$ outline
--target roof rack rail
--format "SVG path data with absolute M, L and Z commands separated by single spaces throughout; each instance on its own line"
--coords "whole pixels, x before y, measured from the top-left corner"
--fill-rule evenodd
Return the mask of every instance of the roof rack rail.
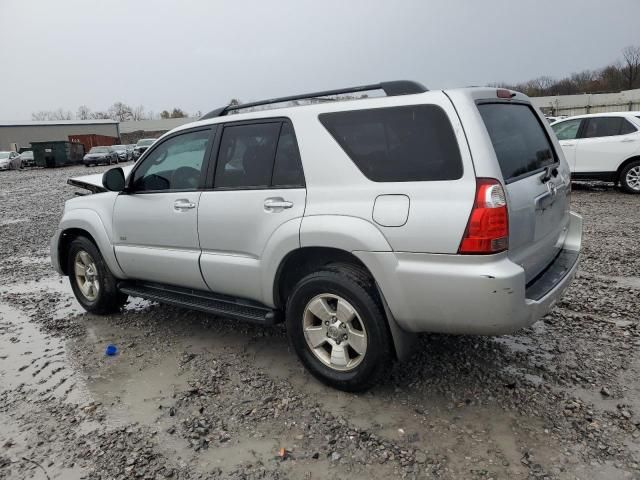
M 229 105 L 214 110 L 201 117 L 200 120 L 210 119 L 223 116 L 232 111 L 244 109 L 258 106 L 282 103 L 290 101 L 308 99 L 376 90 L 383 90 L 387 96 L 393 96 L 422 93 L 428 89 L 418 82 L 405 80 L 392 81 L 346 88 L 295 95 L 264 100 L 242 104 L 234 105 Z

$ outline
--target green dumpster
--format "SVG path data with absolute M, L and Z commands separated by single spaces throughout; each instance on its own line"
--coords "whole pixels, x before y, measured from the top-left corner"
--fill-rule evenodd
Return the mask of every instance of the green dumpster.
M 51 141 L 49 142 L 31 142 L 31 148 L 34 154 L 34 159 L 37 166 L 44 167 L 56 167 L 68 165 L 81 164 L 84 154 L 84 146 L 80 143 L 74 143 L 66 141 Z

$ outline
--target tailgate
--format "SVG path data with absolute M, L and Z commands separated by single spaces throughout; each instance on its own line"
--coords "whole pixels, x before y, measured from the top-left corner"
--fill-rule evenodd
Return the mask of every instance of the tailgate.
M 505 182 L 509 215 L 509 257 L 525 269 L 527 283 L 539 275 L 555 258 L 561 250 L 568 227 L 570 216 L 569 208 L 570 180 L 568 167 L 561 153 L 556 150 L 539 116 L 529 104 L 522 102 L 488 102 L 478 102 L 478 108 L 489 134 Z

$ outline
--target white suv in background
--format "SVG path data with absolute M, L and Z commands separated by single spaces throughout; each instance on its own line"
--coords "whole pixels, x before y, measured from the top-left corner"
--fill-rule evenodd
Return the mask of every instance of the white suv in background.
M 548 312 L 569 285 L 577 268 L 582 232 L 581 217 L 570 212 L 569 168 L 548 123 L 524 95 L 504 89 L 487 88 L 429 91 L 415 82 L 397 81 L 223 107 L 160 137 L 126 173 L 121 167 L 69 182 L 98 193 L 69 199 L 51 246 L 51 260 L 58 272 L 69 276 L 76 298 L 86 310 L 100 315 L 120 310 L 129 295 L 267 325 L 284 321 L 292 347 L 309 371 L 326 383 L 345 390 L 363 390 L 383 377 L 392 360 L 405 358 L 414 333 L 503 334 L 530 325 Z M 388 96 L 237 113 L 248 108 L 381 89 Z
M 571 169 L 573 180 L 599 180 L 619 183 L 625 192 L 640 194 L 640 112 L 613 112 L 576 116 L 553 123 L 552 128 L 556 134 Z

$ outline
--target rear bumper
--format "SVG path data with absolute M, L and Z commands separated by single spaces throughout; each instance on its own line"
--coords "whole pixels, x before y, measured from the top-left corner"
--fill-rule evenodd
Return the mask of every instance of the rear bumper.
M 582 218 L 571 212 L 571 218 L 563 249 L 546 271 L 531 283 L 526 285 L 524 269 L 509 259 L 506 253 L 488 256 L 445 255 L 390 252 L 354 252 L 372 272 L 396 321 L 402 329 L 412 332 L 434 332 L 460 334 L 486 334 L 493 335 L 510 333 L 533 324 L 551 310 L 573 279 L 577 270 L 582 233 Z

